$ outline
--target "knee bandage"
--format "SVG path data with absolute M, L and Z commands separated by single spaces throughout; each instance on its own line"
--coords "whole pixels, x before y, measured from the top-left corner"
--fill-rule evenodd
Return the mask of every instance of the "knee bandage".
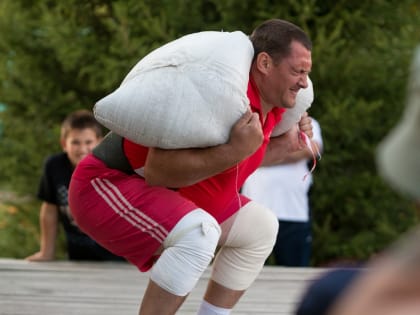
M 275 243 L 278 230 L 278 220 L 272 211 L 252 201 L 239 210 L 231 226 L 225 242 L 220 249 L 216 257 L 213 265 L 212 280 L 223 286 L 233 290 L 244 290 L 248 288 L 256 278 L 261 270 L 265 261 L 270 254 Z
M 175 295 L 180 296 L 186 296 L 194 287 L 202 274 L 212 260 L 221 232 L 220 226 L 214 218 L 206 212 L 200 209 L 197 209 L 184 216 L 171 231 L 163 244 L 164 248 L 163 252 L 151 271 L 151 280 L 155 282 L 158 286 Z

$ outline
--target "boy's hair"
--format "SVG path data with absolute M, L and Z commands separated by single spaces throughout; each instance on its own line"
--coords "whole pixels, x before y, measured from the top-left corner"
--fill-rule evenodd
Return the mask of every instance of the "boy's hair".
M 86 129 L 92 129 L 95 133 L 98 138 L 102 138 L 103 134 L 102 127 L 100 123 L 96 119 L 91 111 L 85 109 L 81 109 L 71 113 L 66 117 L 62 123 L 61 128 L 61 138 L 64 139 L 67 137 L 70 131 L 75 129 L 79 130 Z
M 271 19 L 264 22 L 255 28 L 250 37 L 252 43 L 254 48 L 254 61 L 260 52 L 267 52 L 271 57 L 277 63 L 290 54 L 290 46 L 293 41 L 296 41 L 302 44 L 307 50 L 312 50 L 312 42 L 306 33 L 300 28 L 294 24 L 284 20 L 278 19 Z

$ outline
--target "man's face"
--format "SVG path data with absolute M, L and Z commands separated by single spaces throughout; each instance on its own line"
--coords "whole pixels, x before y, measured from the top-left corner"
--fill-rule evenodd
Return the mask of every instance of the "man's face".
M 303 45 L 297 42 L 292 42 L 290 55 L 276 64 L 272 61 L 270 70 L 267 72 L 265 94 L 265 102 L 271 107 L 293 108 L 296 102 L 296 97 L 299 90 L 308 86 L 307 79 L 312 66 L 311 51 L 307 50 Z
M 73 166 L 75 166 L 87 155 L 92 151 L 95 146 L 99 143 L 100 139 L 96 135 L 93 129 L 88 128 L 84 129 L 74 129 L 69 132 L 66 138 L 61 140 L 62 149 L 66 152 Z

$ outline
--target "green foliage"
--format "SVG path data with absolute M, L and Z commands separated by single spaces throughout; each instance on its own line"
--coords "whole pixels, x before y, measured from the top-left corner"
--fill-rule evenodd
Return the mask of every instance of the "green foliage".
M 334 9 L 326 11 L 322 18 L 316 19 L 313 57 L 314 61 L 313 74 L 316 95 L 314 103 L 310 111 L 320 122 L 322 128 L 325 148 L 319 169 L 315 170 L 315 185 L 312 192 L 314 225 L 314 247 L 313 264 L 319 264 L 341 259 L 363 260 L 385 247 L 403 232 L 418 221 L 413 205 L 389 189 L 376 174 L 375 152 L 377 144 L 397 121 L 404 107 L 406 87 L 410 61 L 415 46 L 420 43 L 419 34 L 413 31 L 419 27 L 419 7 L 410 1 L 396 5 L 391 2 L 379 1 L 368 1 L 357 3 L 337 3 Z M 352 10 L 343 10 L 343 6 L 349 6 Z
M 18 200 L 14 197 L 10 199 L 5 200 L 0 196 L 0 251 L 2 257 L 19 258 L 24 258 L 38 251 L 39 251 L 39 229 L 38 218 L 40 203 L 29 198 Z M 63 259 L 66 257 L 64 233 L 60 233 L 57 242 L 57 249 L 56 258 Z
M 320 264 L 339 258 L 364 259 L 384 247 L 410 226 L 417 222 L 414 209 L 404 198 L 391 191 L 377 176 L 374 157 L 377 144 L 399 118 L 404 106 L 407 78 L 413 49 L 420 41 L 420 7 L 417 0 L 400 0 L 335 1 L 327 0 L 248 1 L 238 0 L 70 0 L 66 1 L 40 0 L 35 2 L 24 0 L 1 0 L 0 7 L 0 102 L 7 105 L 7 110 L 0 113 L 2 127 L 0 169 L 0 184 L 21 193 L 33 195 L 36 190 L 43 160 L 47 154 L 60 150 L 58 140 L 60 122 L 70 111 L 81 108 L 91 109 L 96 101 L 117 87 L 134 64 L 150 51 L 171 40 L 189 33 L 205 30 L 241 30 L 248 33 L 263 20 L 278 17 L 292 21 L 306 30 L 313 40 L 313 67 L 311 76 L 315 89 L 315 100 L 310 112 L 321 124 L 325 145 L 323 156 L 315 173 L 313 199 L 315 243 L 313 263 Z
M 36 222 L 36 218 L 30 213 L 23 210 L 17 206 L 12 204 L 0 204 L 0 249 L 3 257 L 17 257 L 24 258 L 32 252 L 37 251 L 39 247 L 37 237 L 38 233 L 36 227 L 33 223 Z M 11 246 L 11 244 L 15 244 L 15 246 Z

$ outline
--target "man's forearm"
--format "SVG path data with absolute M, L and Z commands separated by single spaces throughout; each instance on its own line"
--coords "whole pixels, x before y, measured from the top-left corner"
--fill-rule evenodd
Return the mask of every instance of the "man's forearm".
M 209 148 L 197 149 L 169 150 L 157 149 L 151 149 L 145 166 L 145 177 L 147 182 L 151 185 L 158 185 L 168 187 L 176 188 L 188 186 L 210 177 L 223 171 L 235 165 L 241 161 L 241 156 L 235 153 L 231 146 L 225 144 Z

